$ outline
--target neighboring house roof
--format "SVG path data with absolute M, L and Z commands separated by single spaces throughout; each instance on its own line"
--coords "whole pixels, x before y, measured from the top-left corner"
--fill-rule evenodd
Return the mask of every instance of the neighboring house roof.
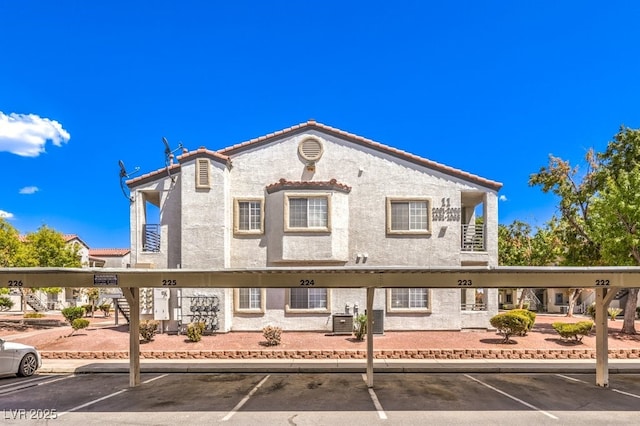
M 204 148 L 189 152 L 177 157 L 180 162 L 198 155 L 206 154 L 220 161 L 228 161 L 236 153 L 272 142 L 272 141 L 314 129 L 345 139 L 357 144 L 418 165 L 429 168 L 447 175 L 476 183 L 494 190 L 498 190 L 502 187 L 502 183 L 488 179 L 412 154 L 336 128 L 319 123 L 313 120 L 305 122 L 244 142 L 216 151 L 211 151 Z M 131 187 L 156 177 L 167 172 L 166 167 L 125 182 Z M 170 173 L 174 172 L 174 168 L 179 168 L 178 163 L 170 166 Z
M 63 237 L 66 243 L 72 242 L 72 241 L 76 240 L 83 245 L 88 249 L 89 247 L 86 243 L 75 234 L 64 234 Z
M 90 249 L 88 254 L 92 257 L 108 257 L 112 256 L 117 257 L 121 257 L 125 256 L 130 253 L 130 249 L 122 248 L 103 248 L 99 249 Z

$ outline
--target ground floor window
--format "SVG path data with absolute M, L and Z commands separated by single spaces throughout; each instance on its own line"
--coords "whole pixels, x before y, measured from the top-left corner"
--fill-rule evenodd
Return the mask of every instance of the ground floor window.
M 388 310 L 391 311 L 414 310 L 428 310 L 430 307 L 430 296 L 429 289 L 425 288 L 393 288 L 388 290 L 387 298 L 388 302 Z
M 289 292 L 289 299 L 288 308 L 296 310 L 323 310 L 328 309 L 328 290 L 325 288 L 291 288 Z
M 257 288 L 240 288 L 234 290 L 234 305 L 237 312 L 264 312 L 265 289 Z
M 473 288 L 469 289 L 462 289 L 461 300 L 461 310 L 466 311 L 482 311 L 487 310 L 487 302 L 486 298 L 487 294 L 486 290 L 482 288 Z

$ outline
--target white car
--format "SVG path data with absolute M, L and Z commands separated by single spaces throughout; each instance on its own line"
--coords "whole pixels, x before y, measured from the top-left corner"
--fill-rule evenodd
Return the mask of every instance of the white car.
M 10 342 L 0 339 L 0 375 L 15 374 L 22 377 L 27 377 L 32 375 L 40 368 L 42 363 L 40 354 L 34 347 L 14 342 Z

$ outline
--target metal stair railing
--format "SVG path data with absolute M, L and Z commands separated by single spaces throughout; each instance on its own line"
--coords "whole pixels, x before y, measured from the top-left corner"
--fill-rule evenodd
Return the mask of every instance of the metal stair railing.
M 26 293 L 26 302 L 34 311 L 39 312 L 47 311 L 48 310 L 46 304 L 39 299 L 35 294 L 31 293 Z

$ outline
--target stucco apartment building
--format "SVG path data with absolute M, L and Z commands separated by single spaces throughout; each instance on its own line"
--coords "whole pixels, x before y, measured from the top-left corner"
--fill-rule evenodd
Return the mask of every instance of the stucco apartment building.
M 497 265 L 498 230 L 497 197 L 501 184 L 311 120 L 249 141 L 217 150 L 206 149 L 184 150 L 174 159 L 168 155 L 166 166 L 125 182 L 130 191 L 131 268 L 187 268 L 205 269 L 331 266 L 335 268 L 401 266 L 424 267 Z M 345 325 L 344 319 L 365 312 L 365 289 L 293 288 L 255 288 L 237 289 L 143 289 L 142 319 L 161 318 L 165 330 L 174 331 L 192 321 L 204 321 L 210 331 L 260 330 L 268 324 L 288 330 L 334 330 Z M 497 290 L 482 289 L 457 289 L 398 288 L 376 290 L 373 313 L 378 331 L 403 330 L 488 328 L 490 317 L 498 312 Z

